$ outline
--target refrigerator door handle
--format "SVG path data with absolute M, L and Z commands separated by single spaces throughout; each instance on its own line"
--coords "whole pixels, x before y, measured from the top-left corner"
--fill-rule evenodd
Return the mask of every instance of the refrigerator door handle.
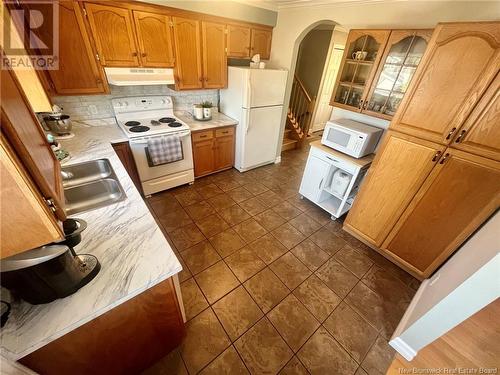
M 252 91 L 251 78 L 251 74 L 248 74 L 247 91 L 247 108 L 251 108 L 252 106 Z
M 249 129 L 250 125 L 250 110 L 249 108 L 246 112 L 246 119 L 245 117 L 246 125 L 246 130 L 245 134 L 248 134 Z

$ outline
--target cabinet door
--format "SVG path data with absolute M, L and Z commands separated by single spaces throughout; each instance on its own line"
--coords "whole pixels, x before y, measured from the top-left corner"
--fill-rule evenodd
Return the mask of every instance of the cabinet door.
M 440 155 L 445 147 L 436 144 L 393 132 L 388 132 L 378 153 L 361 186 L 360 191 L 356 197 L 353 206 L 346 219 L 345 225 L 354 232 L 375 246 L 379 247 L 436 164 Z
M 247 27 L 235 25 L 227 25 L 227 31 L 228 29 L 227 38 L 227 53 L 228 57 L 245 58 L 250 57 L 251 39 L 251 29 Z
M 304 172 L 299 190 L 300 194 L 315 203 L 319 202 L 319 197 L 323 187 L 324 181 L 327 176 L 330 166 L 328 163 L 312 155 L 309 155 Z
M 390 36 L 372 85 L 366 99 L 363 104 L 363 108 L 362 112 L 372 116 L 378 117 L 390 120 L 395 113 L 423 56 L 432 34 L 432 30 L 392 30 Z
M 89 3 L 85 3 L 85 7 L 87 11 L 89 21 L 98 50 L 102 65 L 107 66 L 126 67 L 139 66 L 139 62 L 133 26 L 131 13 L 128 9 Z
M 215 153 L 214 155 L 215 148 L 214 143 L 214 139 L 207 139 L 209 140 L 199 141 L 193 142 L 193 153 L 194 173 L 195 177 L 203 176 L 212 172 L 215 170 Z
M 146 12 L 137 11 L 133 11 L 139 45 L 141 65 L 147 67 L 174 67 L 174 55 L 172 31 L 170 17 L 163 15 Z
M 47 70 L 51 83 L 50 88 L 54 95 L 83 94 L 95 94 L 107 92 L 107 86 L 103 71 L 97 62 L 97 58 L 92 48 L 89 36 L 86 29 L 79 3 L 70 1 L 59 1 L 59 69 L 55 70 Z M 39 28 L 34 30 L 35 33 L 53 35 L 52 24 L 44 24 Z
M 270 58 L 271 47 L 272 35 L 272 31 L 263 29 L 252 29 L 251 34 L 251 56 L 256 54 L 260 54 L 260 58 L 266 60 Z
M 436 27 L 424 57 L 396 114 L 391 124 L 392 129 L 447 145 L 463 124 L 467 117 L 497 73 L 500 65 L 500 22 L 481 22 L 479 23 L 454 23 L 440 24 Z
M 66 218 L 64 210 L 64 197 L 60 164 L 47 141 L 45 134 L 35 115 L 32 111 L 23 92 L 19 86 L 11 70 L 1 70 L 1 130 L 7 139 L 40 191 L 44 198 L 53 202 L 55 214 L 61 221 Z
M 334 106 L 357 111 L 361 111 L 363 103 L 369 89 L 389 36 L 391 30 L 352 30 L 349 34 L 337 80 L 330 104 Z
M 452 147 L 500 161 L 500 73 L 496 77 L 459 132 L 451 145 Z
M 173 17 L 174 29 L 174 36 L 176 56 L 176 83 L 178 89 L 198 89 L 203 87 L 201 51 L 200 22 L 196 20 L 192 19 L 177 17 Z
M 221 129 L 216 131 L 217 134 L 215 146 L 215 169 L 218 170 L 222 169 L 231 168 L 234 164 L 234 137 L 232 134 L 233 129 Z M 231 133 L 231 135 L 223 136 L 223 132 Z
M 204 84 L 203 82 L 203 87 L 212 89 L 225 87 L 227 83 L 227 69 L 226 46 L 226 29 L 225 24 L 206 22 L 202 22 L 203 61 Z
M 496 210 L 500 202 L 500 162 L 494 161 L 449 148 L 418 193 L 384 243 L 383 248 L 387 252 L 409 266 L 416 274 L 427 277 L 452 254 L 457 247 Z

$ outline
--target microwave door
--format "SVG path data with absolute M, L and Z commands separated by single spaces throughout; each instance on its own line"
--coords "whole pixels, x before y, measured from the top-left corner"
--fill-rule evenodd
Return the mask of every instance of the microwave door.
M 337 128 L 330 128 L 327 135 L 327 141 L 329 142 L 337 148 L 338 147 L 342 150 L 347 150 L 349 144 L 353 133 L 349 133 L 341 130 Z

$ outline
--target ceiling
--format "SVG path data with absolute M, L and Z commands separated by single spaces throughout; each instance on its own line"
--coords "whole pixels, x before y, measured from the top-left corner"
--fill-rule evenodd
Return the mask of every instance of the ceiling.
M 232 0 L 235 1 L 240 2 L 255 6 L 272 10 L 306 7 L 326 5 L 344 4 L 374 3 L 378 2 L 399 1 L 397 0 Z

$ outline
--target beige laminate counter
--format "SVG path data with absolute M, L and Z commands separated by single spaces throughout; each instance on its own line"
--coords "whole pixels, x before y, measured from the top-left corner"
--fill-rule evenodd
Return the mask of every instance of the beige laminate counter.
M 207 130 L 224 127 L 237 125 L 238 121 L 219 112 L 213 112 L 212 119 L 208 121 L 201 121 L 195 120 L 190 112 L 186 111 L 174 111 L 175 116 L 187 124 L 190 128 L 192 132 Z

